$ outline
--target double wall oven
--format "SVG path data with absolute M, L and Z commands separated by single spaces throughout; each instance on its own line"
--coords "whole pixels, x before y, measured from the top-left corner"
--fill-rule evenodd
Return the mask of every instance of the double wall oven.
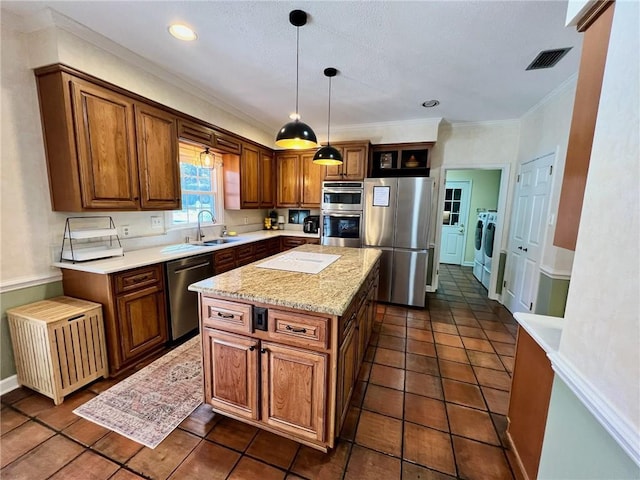
M 338 182 L 323 182 L 321 212 L 321 245 L 328 245 L 350 247 L 361 247 L 361 237 L 364 191 L 363 182 Z

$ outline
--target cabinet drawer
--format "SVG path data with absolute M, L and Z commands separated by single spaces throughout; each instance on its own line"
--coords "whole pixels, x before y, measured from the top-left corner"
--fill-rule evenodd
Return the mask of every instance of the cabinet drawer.
M 306 244 L 306 242 L 305 238 L 295 237 L 281 237 L 281 250 L 285 250 L 297 247 Z
M 236 247 L 236 257 L 238 265 L 245 265 L 254 261 L 255 249 L 255 245 L 251 244 Z
M 236 248 L 229 248 L 224 250 L 214 253 L 214 267 L 215 274 L 219 274 L 235 268 L 236 266 Z
M 160 264 L 119 273 L 114 276 L 116 293 L 123 293 L 142 288 L 161 282 L 162 278 L 162 270 Z
M 251 333 L 252 315 L 252 307 L 248 305 L 205 297 L 202 297 L 202 309 L 201 316 L 204 327 L 209 327 L 216 328 L 227 331 L 242 333 Z
M 291 313 L 274 309 L 269 309 L 268 319 L 269 329 L 269 337 L 274 340 L 305 347 L 313 346 L 324 349 L 328 347 L 329 330 L 328 323 L 328 319 L 319 317 Z

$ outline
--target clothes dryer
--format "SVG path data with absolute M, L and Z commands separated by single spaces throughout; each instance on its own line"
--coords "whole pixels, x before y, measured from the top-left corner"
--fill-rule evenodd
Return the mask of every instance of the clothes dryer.
M 486 221 L 488 213 L 486 212 L 480 212 L 477 219 L 475 231 L 474 249 L 475 251 L 474 259 L 473 274 L 478 281 L 482 282 L 482 277 L 485 257 L 483 245 L 484 239 Z
M 486 218 L 486 224 L 483 244 L 484 262 L 481 283 L 489 290 L 489 286 L 491 273 L 493 263 L 495 237 L 497 218 L 497 212 L 489 212 Z

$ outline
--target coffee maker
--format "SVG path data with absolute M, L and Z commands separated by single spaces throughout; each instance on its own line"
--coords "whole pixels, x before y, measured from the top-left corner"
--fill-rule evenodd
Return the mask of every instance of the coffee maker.
M 319 215 L 311 215 L 304 218 L 303 225 L 303 229 L 304 233 L 310 233 L 314 234 L 319 232 Z

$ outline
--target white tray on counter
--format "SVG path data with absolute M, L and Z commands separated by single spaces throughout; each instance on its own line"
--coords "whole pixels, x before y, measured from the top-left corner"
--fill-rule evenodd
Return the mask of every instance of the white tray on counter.
M 122 247 L 118 246 L 96 246 L 98 247 L 78 248 L 74 248 L 73 251 L 69 249 L 63 250 L 61 256 L 63 260 L 80 261 L 85 261 L 116 256 L 122 256 L 124 253 Z

